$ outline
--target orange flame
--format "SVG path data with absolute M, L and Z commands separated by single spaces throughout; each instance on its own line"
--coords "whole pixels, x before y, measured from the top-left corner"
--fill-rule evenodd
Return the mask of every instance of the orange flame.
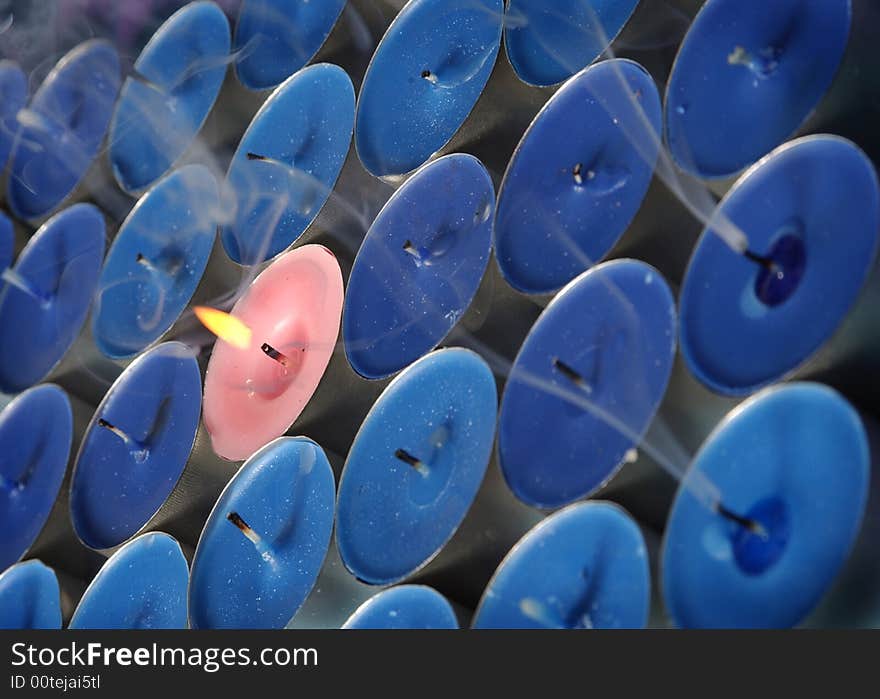
M 205 327 L 220 339 L 241 350 L 246 350 L 251 346 L 252 332 L 250 328 L 239 319 L 227 313 L 213 308 L 202 306 L 196 306 L 193 310 L 196 316 Z

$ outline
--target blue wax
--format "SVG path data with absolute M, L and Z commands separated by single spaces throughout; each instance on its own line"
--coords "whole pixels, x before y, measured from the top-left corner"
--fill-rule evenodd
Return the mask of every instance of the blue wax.
M 723 394 L 746 395 L 795 371 L 832 336 L 857 299 L 876 258 L 880 225 L 880 191 L 876 174 L 870 160 L 851 142 L 832 135 L 801 138 L 778 149 L 742 177 L 718 207 L 717 220 L 727 220 L 747 235 L 752 252 L 771 257 L 777 271 L 774 275 L 731 250 L 710 227 L 698 244 L 687 271 L 680 298 L 682 353 L 691 371 L 705 384 Z
M 575 279 L 556 296 L 539 318 L 525 340 L 513 365 L 502 400 L 499 424 L 498 452 L 502 472 L 513 493 L 524 503 L 550 509 L 590 495 L 606 483 L 629 458 L 630 451 L 638 446 L 666 391 L 676 349 L 676 315 L 673 295 L 659 272 L 643 262 L 619 259 L 598 266 Z
M 476 293 L 489 259 L 494 208 L 494 188 L 489 174 L 477 159 L 468 155 L 456 154 L 441 158 L 418 171 L 395 193 L 372 224 L 356 257 L 349 280 L 345 301 L 343 336 L 348 360 L 359 374 L 372 379 L 386 377 L 402 369 L 435 347 L 457 323 Z
M 675 501 L 666 530 L 662 558 L 663 589 L 668 610 L 680 627 L 792 627 L 805 617 L 818 602 L 845 561 L 860 528 L 869 486 L 870 455 L 866 435 L 857 412 L 831 388 L 811 383 L 794 383 L 765 390 L 732 412 L 711 435 L 697 455 Z M 763 530 L 757 534 L 721 516 L 706 504 L 713 492 L 726 509 L 757 522 Z
M 287 248 L 307 229 L 331 194 L 349 149 L 354 121 L 355 97 L 351 80 L 341 68 L 328 64 L 317 64 L 296 73 L 273 92 L 260 109 L 245 133 L 231 162 L 226 182 L 236 203 L 234 220 L 222 229 L 221 238 L 227 254 L 237 263 L 252 265 L 273 257 Z
M 182 629 L 187 627 L 187 586 L 189 578 L 187 563 L 179 544 L 172 536 L 159 532 L 153 532 L 138 537 L 123 546 L 104 564 L 87 589 L 76 609 L 69 625 L 70 629 Z
M 548 102 L 524 135 L 509 165 L 501 187 L 495 226 L 496 256 L 503 276 L 513 287 L 526 293 L 544 294 L 554 292 L 607 255 L 634 218 L 648 190 L 658 153 L 657 135 L 662 119 L 659 95 L 651 76 L 638 64 L 621 58 L 596 63 L 569 80 Z
M 12 400 L 0 415 L 0 527 L 3 535 L 0 539 L 0 571 L 19 560 L 36 539 L 51 512 L 65 473 L 72 440 L 72 414 L 69 400 L 63 390 L 48 383 L 29 390 Z
M 226 488 L 214 508 L 201 535 L 195 555 L 189 597 L 190 624 L 194 628 L 283 628 L 299 609 L 314 585 L 328 549 L 332 529 L 335 498 L 333 473 L 322 448 L 307 438 L 282 437 L 272 442 L 249 458 Z M 240 527 L 250 527 L 247 535 Z
M 60 603 L 60 588 L 54 571 L 37 560 L 29 560 L 10 567 L 0 575 L 0 629 L 60 629 L 62 622 Z
M 401 585 L 383 591 L 374 596 L 358 608 L 342 627 L 346 629 L 427 629 L 438 630 L 459 628 L 455 614 L 446 598 L 431 588 L 420 585 Z
M 668 84 L 666 100 L 666 136 L 672 156 L 680 167 L 690 173 L 706 178 L 722 178 L 735 174 L 790 137 L 817 106 L 834 80 L 848 44 L 852 12 L 850 0 L 708 0 L 693 22 L 680 49 Z
M 19 111 L 25 106 L 28 96 L 28 78 L 16 63 L 6 60 L 0 60 L 0 169 L 4 169 L 8 160 L 19 127 L 18 116 Z
M 92 332 L 96 345 L 103 354 L 113 358 L 131 357 L 161 337 L 176 321 L 191 299 L 202 277 L 212 250 L 219 218 L 220 200 L 216 180 L 206 166 L 189 165 L 176 170 L 158 183 L 143 196 L 121 226 L 106 259 L 99 281 L 99 290 L 92 318 Z
M 538 628 L 599 629 L 644 628 L 648 617 L 651 585 L 648 556 L 642 534 L 637 524 L 624 510 L 610 503 L 590 502 L 570 506 L 543 520 L 518 542 L 500 565 L 483 595 L 474 619 L 473 629 L 534 629 Z
M 169 170 L 190 145 L 203 124 L 219 93 L 226 72 L 231 42 L 229 24 L 224 13 L 215 3 L 201 1 L 188 4 L 171 16 L 157 31 L 134 63 L 133 71 L 144 79 L 129 77 L 123 85 L 110 128 L 110 159 L 117 182 L 127 192 L 142 191 Z
M 0 391 L 11 393 L 20 391 L 38 382 L 46 376 L 62 357 L 76 338 L 85 320 L 95 292 L 104 252 L 105 225 L 103 217 L 97 208 L 89 204 L 77 204 L 60 212 L 47 222 L 31 237 L 16 263 L 13 272 L 31 288 L 32 294 L 8 283 L 0 288 Z
M 71 516 L 76 533 L 85 544 L 95 549 L 108 549 L 120 544 L 138 532 L 160 508 L 175 487 L 190 454 L 199 424 L 202 391 L 199 367 L 192 350 L 177 341 L 161 344 L 137 358 L 120 376 L 107 392 L 85 434 L 74 466 L 70 497 Z M 123 436 L 110 430 L 109 426 L 122 431 Z
M 7 203 L 16 217 L 28 220 L 37 219 L 54 210 L 76 187 L 88 169 L 102 144 L 110 120 L 120 81 L 119 57 L 112 45 L 102 40 L 90 40 L 79 45 L 61 59 L 36 92 L 24 112 L 19 114 L 20 130 L 13 146 L 7 189 Z
M 490 369 L 478 355 L 463 348 L 437 350 L 414 363 L 390 383 L 366 417 L 348 454 L 338 491 L 336 540 L 343 563 L 359 579 L 370 584 L 386 584 L 401 580 L 429 561 L 451 537 L 469 509 L 485 473 L 493 445 L 497 407 L 496 385 Z M 417 468 L 401 458 L 403 453 L 420 461 Z
M 569 0 L 509 0 L 505 18 L 505 44 L 509 60 L 520 78 L 530 85 L 548 86 L 560 83 L 600 57 L 628 21 L 640 0 L 596 0 L 573 2 Z
M 276 86 L 305 65 L 314 57 L 326 40 L 345 7 L 345 0 L 322 0 L 318 2 L 307 0 L 248 0 L 241 5 L 235 31 L 234 47 L 237 56 L 236 71 L 239 79 L 244 86 L 253 90 L 262 90 Z
M 380 43 L 368 69 L 359 97 L 356 130 L 357 151 L 365 168 L 377 177 L 407 174 L 425 162 L 454 136 L 478 100 L 492 72 L 500 47 L 503 19 L 503 0 L 411 0 L 399 13 Z
M 0 212 L 0 271 L 5 270 L 12 264 L 15 240 L 13 222 L 2 212 Z

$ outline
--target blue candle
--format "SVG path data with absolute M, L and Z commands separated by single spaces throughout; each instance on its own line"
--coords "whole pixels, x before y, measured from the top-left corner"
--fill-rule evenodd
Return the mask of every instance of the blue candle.
M 157 31 L 134 63 L 134 72 L 123 85 L 110 128 L 110 159 L 117 182 L 127 192 L 141 192 L 167 172 L 187 149 L 202 126 L 218 95 L 226 72 L 231 42 L 229 24 L 224 13 L 215 3 L 201 1 L 188 4 L 171 16 Z
M 348 629 L 427 629 L 438 630 L 459 628 L 455 614 L 447 599 L 431 588 L 420 585 L 400 585 L 379 593 L 360 606 L 341 628 Z
M 6 270 L 11 266 L 14 254 L 15 234 L 12 221 L 0 210 L 0 271 Z
M 317 3 L 306 0 L 249 0 L 241 5 L 235 31 L 236 71 L 239 79 L 244 86 L 253 90 L 262 90 L 276 86 L 308 63 L 323 45 L 341 14 L 346 4 L 345 0 L 323 0 Z
M 527 336 L 511 370 L 501 404 L 498 445 L 500 465 L 508 485 L 520 500 L 535 507 L 553 508 L 586 496 L 603 486 L 630 457 L 631 450 L 638 447 L 666 391 L 674 359 L 676 320 L 674 298 L 663 277 L 647 264 L 632 260 L 616 260 L 597 266 L 574 280 L 553 299 Z
M 14 267 L 3 274 L 4 287 L 0 292 L 0 391 L 11 393 L 20 391 L 43 379 L 63 356 L 76 338 L 86 318 L 96 287 L 104 252 L 105 225 L 101 213 L 91 204 L 77 204 L 61 212 L 45 223 L 31 238 L 19 257 Z
M 490 369 L 479 356 L 468 350 L 455 348 L 436 351 L 415 362 L 390 383 L 366 418 L 351 447 L 339 485 L 336 536 L 340 556 L 348 569 L 359 579 L 370 584 L 386 584 L 402 580 L 429 561 L 452 536 L 472 503 L 486 470 L 493 444 L 497 407 L 496 385 Z
M 37 560 L 30 560 L 11 566 L 0 575 L 0 629 L 60 629 L 62 622 L 59 585 L 54 571 Z
M 356 147 L 362 163 L 369 172 L 377 176 L 401 175 L 416 169 L 444 146 L 460 128 L 478 100 L 491 75 L 500 47 L 504 8 L 502 0 L 411 0 L 396 17 L 378 47 L 366 74 L 359 98 L 356 129 Z
M 177 483 L 190 454 L 199 424 L 201 397 L 201 379 L 198 364 L 191 350 L 180 342 L 162 343 L 136 359 L 111 387 L 99 406 L 83 438 L 75 464 L 71 483 L 70 508 L 75 531 L 84 543 L 94 549 L 110 549 L 136 534 L 160 508 Z
M 123 546 L 105 563 L 86 590 L 69 624 L 70 629 L 182 629 L 187 627 L 187 604 L 186 595 L 189 573 L 186 560 L 177 541 L 167 534 L 156 532 L 142 535 Z
M 735 174 L 790 137 L 818 105 L 838 73 L 850 35 L 852 11 L 850 0 L 789 0 L 766 3 L 759 0 L 708 0 L 691 26 L 680 49 L 668 84 L 666 102 L 666 135 L 671 153 L 680 168 L 700 177 L 721 178 Z
M 335 498 L 333 473 L 322 449 L 309 439 L 285 437 L 275 440 L 248 459 L 223 492 L 208 520 L 196 549 L 189 595 L 190 622 L 193 628 L 283 628 L 294 615 L 311 591 L 327 552 L 332 529 Z
M 543 294 L 554 292 L 593 264 L 605 257 L 632 222 L 648 190 L 658 153 L 657 134 L 662 123 L 660 99 L 651 76 L 639 64 L 623 59 L 613 59 L 591 66 L 569 80 L 545 106 L 524 135 L 510 163 L 501 186 L 495 226 L 496 256 L 504 278 L 515 288 L 526 293 Z
M 0 571 L 18 561 L 36 539 L 48 517 L 60 488 L 65 473 L 72 440 L 73 421 L 70 403 L 64 391 L 53 385 L 42 385 L 29 390 L 12 400 L 0 415 L 0 528 L 4 533 L 0 543 Z
M 353 368 L 362 376 L 373 379 L 386 377 L 402 369 L 435 347 L 455 325 L 469 305 L 479 285 L 489 259 L 494 208 L 494 190 L 490 176 L 481 163 L 473 156 L 457 154 L 444 157 L 424 167 L 397 190 L 370 227 L 353 265 L 346 294 L 343 328 L 346 354 Z
M 126 358 L 135 355 L 167 332 L 190 301 L 203 275 L 214 244 L 219 215 L 220 201 L 217 183 L 209 170 L 202 165 L 189 165 L 176 170 L 158 183 L 144 195 L 123 223 L 107 256 L 99 281 L 99 290 L 92 318 L 92 332 L 96 345 L 102 353 L 111 358 Z
M 498 568 L 481 600 L 472 625 L 477 629 L 561 629 L 599 629 L 644 628 L 648 618 L 651 585 L 647 550 L 640 528 L 624 510 L 610 503 L 590 502 L 570 506 L 548 517 L 531 530 L 517 543 Z
M 90 40 L 79 45 L 61 59 L 36 92 L 25 110 L 19 113 L 20 129 L 13 148 L 7 187 L 7 203 L 16 217 L 27 220 L 38 219 L 54 210 L 75 189 L 94 159 L 103 140 L 110 120 L 120 81 L 119 57 L 111 44 L 101 40 Z
M 868 491 L 870 458 L 866 435 L 858 414 L 833 389 L 814 383 L 796 383 L 768 389 L 747 401 L 724 420 L 701 448 L 682 484 L 667 525 L 662 557 L 663 588 L 667 609 L 680 627 L 792 627 L 804 618 L 818 602 L 842 566 L 859 531 Z
M 840 326 L 856 302 L 874 265 L 880 227 L 880 192 L 874 166 L 858 148 L 846 140 L 831 136 L 812 136 L 782 146 L 743 176 L 723 201 L 693 254 L 680 297 L 682 353 L 693 375 L 717 392 L 743 396 L 792 373 L 818 352 Z M 717 233 L 733 225 L 747 236 L 751 254 L 767 261 L 759 265 L 729 248 Z
M 354 121 L 354 89 L 350 79 L 342 69 L 330 64 L 319 64 L 299 71 L 274 91 L 259 110 L 242 138 L 229 167 L 227 181 L 236 202 L 234 220 L 224 227 L 221 234 L 224 247 L 231 259 L 239 264 L 257 264 L 285 250 L 307 229 L 327 200 L 339 175 L 349 149 Z
M 16 63 L 6 60 L 0 60 L 0 168 L 5 168 L 19 128 L 18 115 L 20 110 L 25 106 L 28 96 L 28 78 Z

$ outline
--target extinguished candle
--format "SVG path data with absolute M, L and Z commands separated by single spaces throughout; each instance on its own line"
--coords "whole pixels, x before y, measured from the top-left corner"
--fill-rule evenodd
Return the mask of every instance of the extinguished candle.
M 29 560 L 12 566 L 0 574 L 0 629 L 14 630 L 33 629 L 61 629 L 62 620 L 59 583 L 53 570 L 37 560 Z
M 25 106 L 28 96 L 28 78 L 17 64 L 8 60 L 0 60 L 0 168 L 5 168 L 11 152 L 19 128 L 18 113 Z
M 358 608 L 341 628 L 348 629 L 381 629 L 386 630 L 399 629 L 446 630 L 459 628 L 455 614 L 448 600 L 430 587 L 419 585 L 400 585 L 378 593 Z

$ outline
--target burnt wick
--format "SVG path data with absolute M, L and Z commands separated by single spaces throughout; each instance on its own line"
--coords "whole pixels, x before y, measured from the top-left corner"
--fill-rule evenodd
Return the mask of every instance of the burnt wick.
M 263 559 L 269 562 L 273 561 L 272 552 L 261 536 L 236 512 L 230 512 L 227 516 L 227 520 L 233 524 L 254 546 Z
M 727 508 L 722 504 L 718 503 L 715 508 L 717 513 L 722 517 L 742 527 L 751 533 L 765 540 L 768 539 L 768 534 L 766 529 L 757 521 L 738 514 Z
M 288 367 L 290 363 L 288 357 L 267 343 L 263 343 L 261 346 L 261 351 L 269 357 L 280 364 L 284 367 Z
M 424 462 L 403 449 L 397 449 L 395 452 L 395 457 L 399 460 L 407 464 L 419 472 L 422 476 L 426 477 L 430 474 L 430 470 Z
M 554 358 L 552 362 L 555 369 L 561 373 L 574 384 L 586 392 L 591 393 L 592 389 L 582 375 L 570 366 L 558 358 Z

